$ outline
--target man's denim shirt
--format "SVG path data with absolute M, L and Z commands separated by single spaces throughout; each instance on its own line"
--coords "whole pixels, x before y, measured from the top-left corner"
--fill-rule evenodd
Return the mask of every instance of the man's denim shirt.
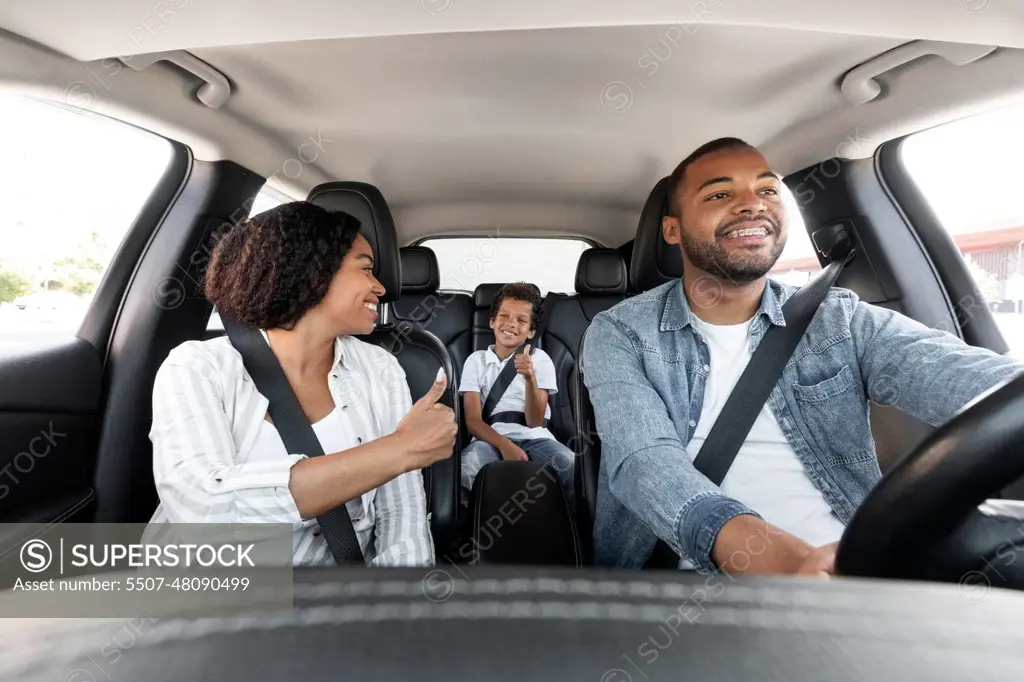
M 717 570 L 709 555 L 720 528 L 738 514 L 758 514 L 728 496 L 695 469 L 684 449 L 700 419 L 709 367 L 709 350 L 697 330 L 679 279 L 624 301 L 596 316 L 586 333 L 581 365 L 595 415 L 601 458 L 594 535 L 596 561 L 601 566 L 642 567 L 659 537 L 704 574 Z M 849 289 L 832 288 L 803 336 L 767 403 L 809 477 L 844 525 L 881 475 L 869 425 L 869 400 L 894 407 L 932 425 L 941 425 L 981 393 L 1024 369 L 1024 364 L 985 349 L 969 346 L 954 335 L 927 327 L 896 312 L 863 302 Z M 770 324 L 785 325 L 781 305 L 797 289 L 769 279 L 751 327 L 750 351 L 757 346 Z

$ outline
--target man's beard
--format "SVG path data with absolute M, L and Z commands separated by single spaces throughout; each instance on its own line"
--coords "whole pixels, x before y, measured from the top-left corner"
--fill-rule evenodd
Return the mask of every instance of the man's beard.
M 709 274 L 737 283 L 746 283 L 754 281 L 766 275 L 776 263 L 785 246 L 785 239 L 777 237 L 780 232 L 776 223 L 772 236 L 775 238 L 770 252 L 766 254 L 762 252 L 748 255 L 740 252 L 730 254 L 718 238 L 713 242 L 706 242 L 694 239 L 686 234 L 684 230 L 680 229 L 681 245 L 690 263 L 695 267 Z

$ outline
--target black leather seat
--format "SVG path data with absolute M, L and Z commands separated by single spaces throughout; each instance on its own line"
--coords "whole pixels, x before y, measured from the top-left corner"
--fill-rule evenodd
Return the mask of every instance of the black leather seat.
M 551 404 L 552 411 L 551 432 L 562 442 L 575 450 L 576 432 L 575 410 L 576 394 L 576 366 L 582 339 L 594 316 L 625 299 L 628 283 L 627 269 L 620 252 L 610 248 L 592 248 L 583 252 L 577 265 L 575 281 L 575 295 L 551 292 L 546 297 L 544 310 L 549 310 L 547 326 L 537 344 L 551 357 L 555 367 L 559 392 L 552 397 Z
M 401 296 L 393 303 L 392 310 L 398 330 L 415 327 L 425 329 L 438 337 L 447 348 L 455 365 L 455 381 L 460 378 L 463 366 L 474 349 L 472 341 L 473 299 L 468 293 L 457 291 L 441 291 L 439 269 L 436 254 L 428 247 L 411 246 L 400 249 L 402 276 Z
M 641 214 L 632 251 L 629 276 L 632 292 L 641 293 L 682 276 L 682 260 L 677 247 L 664 241 L 662 230 L 662 219 L 667 211 L 667 192 L 668 178 L 664 178 L 652 189 Z M 592 533 L 600 466 L 600 443 L 588 394 L 583 379 L 583 366 L 577 356 L 575 380 L 577 427 L 577 503 L 581 537 L 589 561 L 592 557 Z
M 316 186 L 307 197 L 309 201 L 330 210 L 344 210 L 360 220 L 362 233 L 372 246 L 375 255 L 374 274 L 387 290 L 380 300 L 390 306 L 400 297 L 402 289 L 402 274 L 401 261 L 392 214 L 381 192 L 374 186 L 359 182 L 333 182 Z M 406 373 L 413 401 L 424 395 L 433 383 L 439 367 L 443 367 L 450 380 L 442 402 L 455 410 L 456 418 L 461 422 L 461 407 L 457 392 L 456 369 L 451 354 L 438 337 L 421 327 L 399 329 L 393 322 L 385 321 L 371 334 L 361 337 L 366 342 L 377 344 L 393 353 Z M 423 472 L 434 539 L 440 554 L 455 541 L 457 525 L 457 508 L 461 450 L 457 444 L 452 457 L 434 464 Z

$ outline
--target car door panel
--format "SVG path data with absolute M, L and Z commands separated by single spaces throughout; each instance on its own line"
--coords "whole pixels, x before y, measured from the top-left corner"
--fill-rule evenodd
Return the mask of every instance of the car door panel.
M 102 383 L 102 370 L 98 351 L 90 344 L 77 337 L 63 342 L 9 352 L 0 357 L 0 522 L 50 522 L 58 520 L 88 520 L 92 505 L 92 479 Z

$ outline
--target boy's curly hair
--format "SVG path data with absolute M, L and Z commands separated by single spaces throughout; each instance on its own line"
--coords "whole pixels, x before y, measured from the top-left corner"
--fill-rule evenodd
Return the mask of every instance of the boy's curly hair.
M 230 228 L 216 244 L 204 280 L 205 296 L 217 307 L 218 312 L 251 328 L 268 329 L 274 328 L 291 329 L 304 314 L 323 300 L 344 256 L 351 248 L 360 228 L 359 220 L 344 212 L 326 210 L 307 201 L 286 203 L 253 216 L 243 223 Z
M 525 301 L 531 304 L 532 312 L 530 328 L 535 330 L 539 319 L 543 297 L 538 287 L 534 284 L 523 282 L 516 282 L 503 285 L 496 294 L 490 308 L 489 319 L 493 321 L 496 317 L 503 301 L 507 299 Z

